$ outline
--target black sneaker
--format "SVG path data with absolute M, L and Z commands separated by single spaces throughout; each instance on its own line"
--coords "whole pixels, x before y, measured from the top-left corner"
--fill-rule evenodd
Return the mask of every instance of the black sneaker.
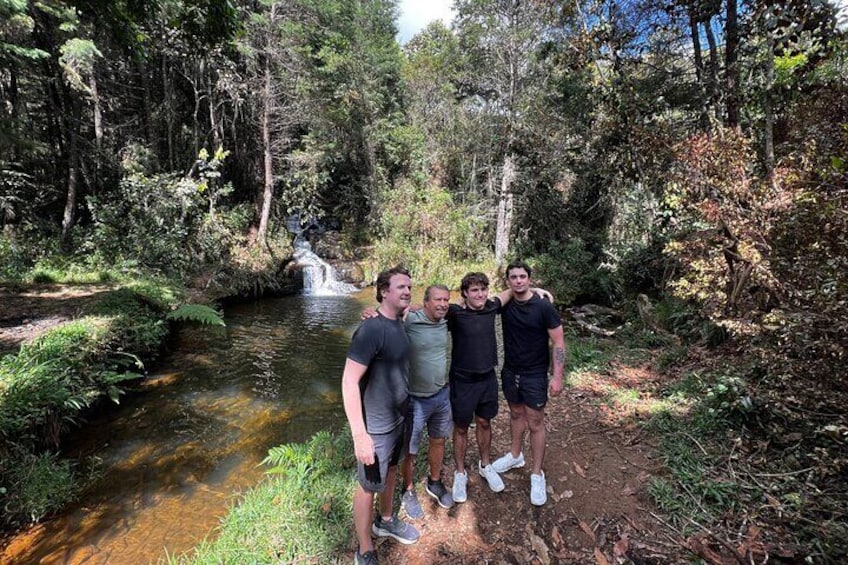
M 376 551 L 373 550 L 365 552 L 364 554 L 360 554 L 358 549 L 355 555 L 354 565 L 378 565 L 378 561 Z
M 401 520 L 397 516 L 393 516 L 391 520 L 384 520 L 378 513 L 372 525 L 372 533 L 379 537 L 391 537 L 404 544 L 412 544 L 417 542 L 420 536 L 419 532 L 411 525 Z
M 425 491 L 438 502 L 441 507 L 448 509 L 454 505 L 454 501 L 450 492 L 443 484 L 440 480 L 434 482 L 428 478 Z

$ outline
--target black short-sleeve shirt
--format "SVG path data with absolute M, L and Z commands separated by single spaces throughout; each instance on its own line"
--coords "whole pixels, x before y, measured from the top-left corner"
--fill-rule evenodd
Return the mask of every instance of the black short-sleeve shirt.
M 480 311 L 451 304 L 447 315 L 448 325 L 452 338 L 451 365 L 451 373 L 457 372 L 478 374 L 487 373 L 497 366 L 497 342 L 495 330 L 496 315 L 501 311 L 501 304 L 498 298 L 488 300 Z
M 501 314 L 504 342 L 504 366 L 512 371 L 520 374 L 525 373 L 547 372 L 550 362 L 549 336 L 548 331 L 562 325 L 559 314 L 550 302 L 534 294 L 527 302 L 520 302 L 514 299 L 503 307 Z

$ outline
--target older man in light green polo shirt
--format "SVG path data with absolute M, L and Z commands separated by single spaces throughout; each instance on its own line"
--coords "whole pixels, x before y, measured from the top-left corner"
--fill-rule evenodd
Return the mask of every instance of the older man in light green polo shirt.
M 405 329 L 410 342 L 409 407 L 408 418 L 410 435 L 408 445 L 408 453 L 401 466 L 405 489 L 401 499 L 402 506 L 410 518 L 421 518 L 425 514 L 417 498 L 414 481 L 414 460 L 417 455 L 425 424 L 428 430 L 429 442 L 428 454 L 429 476 L 424 490 L 444 508 L 450 508 L 454 503 L 450 492 L 441 482 L 441 472 L 446 440 L 452 433 L 453 422 L 447 380 L 448 329 L 445 318 L 450 300 L 450 292 L 445 285 L 431 285 L 425 290 L 423 308 L 407 314 L 405 321 Z

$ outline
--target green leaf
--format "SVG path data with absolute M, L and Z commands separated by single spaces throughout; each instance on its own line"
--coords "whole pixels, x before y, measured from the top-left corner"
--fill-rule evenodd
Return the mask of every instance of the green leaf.
M 167 319 L 171 320 L 193 322 L 210 325 L 224 326 L 226 325 L 222 317 L 212 308 L 208 306 L 197 304 L 183 304 L 167 315 Z

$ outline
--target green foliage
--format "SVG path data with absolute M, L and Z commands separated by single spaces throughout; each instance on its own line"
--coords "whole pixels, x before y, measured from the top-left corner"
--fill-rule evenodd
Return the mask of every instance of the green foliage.
M 349 431 L 334 433 L 325 431 L 317 434 L 307 443 L 278 446 L 270 450 L 264 463 L 273 465 L 269 479 L 252 490 L 228 514 L 214 540 L 201 542 L 194 555 L 168 560 L 172 563 L 218 564 L 265 563 L 289 563 L 310 560 L 331 563 L 345 552 L 350 538 L 350 502 L 355 484 L 353 451 Z
M 60 458 L 58 454 L 47 452 L 37 454 L 17 449 L 9 453 L 4 453 L 4 459 L 0 465 L 0 491 L 4 496 L 4 505 L 3 520 L 4 525 L 25 526 L 40 521 L 54 512 L 62 509 L 77 497 L 80 489 L 73 463 Z
M 620 293 L 619 285 L 615 276 L 607 266 L 598 264 L 597 259 L 590 250 L 586 241 L 579 237 L 573 237 L 567 242 L 552 241 L 547 252 L 538 255 L 531 259 L 534 269 L 533 277 L 539 285 L 551 292 L 560 304 L 569 304 L 577 300 L 609 304 L 614 302 Z
M 231 214 L 225 211 L 220 218 L 217 209 L 219 200 L 231 193 L 232 185 L 220 182 L 220 170 L 228 153 L 219 147 L 212 157 L 203 149 L 195 164 L 196 176 L 192 178 L 170 174 L 147 176 L 140 172 L 130 173 L 121 180 L 119 193 L 105 197 L 89 196 L 88 203 L 96 224 L 80 248 L 82 252 L 95 255 L 100 262 L 107 264 L 134 262 L 149 272 L 161 272 L 171 276 L 183 275 L 206 264 L 220 262 L 240 236 L 233 228 L 244 229 L 243 209 Z
M 182 304 L 165 317 L 170 320 L 191 322 L 208 325 L 221 326 L 226 325 L 220 314 L 214 309 L 206 305 L 198 304 Z
M 375 251 L 377 262 L 382 265 L 403 264 L 408 268 L 418 284 L 440 283 L 458 287 L 461 278 L 467 270 L 477 266 L 481 271 L 491 270 L 481 267 L 491 261 L 491 252 L 488 246 L 481 243 L 479 235 L 485 221 L 474 214 L 471 207 L 456 204 L 449 193 L 434 185 L 418 187 L 409 182 L 386 194 L 380 210 L 379 224 L 382 235 L 377 241 Z

